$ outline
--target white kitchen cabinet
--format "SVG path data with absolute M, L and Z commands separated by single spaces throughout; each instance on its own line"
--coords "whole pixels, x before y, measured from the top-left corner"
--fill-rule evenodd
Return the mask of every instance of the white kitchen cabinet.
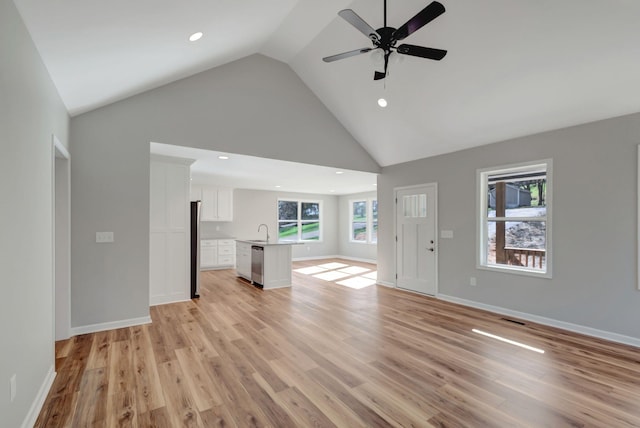
M 244 278 L 251 281 L 251 243 L 236 241 L 236 275 Z
M 200 252 L 201 256 L 200 263 L 201 269 L 205 269 L 214 268 L 217 266 L 217 258 L 218 260 L 217 251 L 217 240 L 201 240 L 201 245 Z
M 233 190 L 228 188 L 221 188 L 213 186 L 203 185 L 191 185 L 191 200 L 202 200 L 201 211 L 201 221 L 233 221 Z
M 236 261 L 234 240 L 222 239 L 203 239 L 201 242 L 201 270 L 216 269 L 233 267 Z
M 238 240 L 236 243 L 236 275 L 252 282 L 252 258 L 254 254 L 252 251 L 252 246 L 261 247 L 263 263 L 262 272 L 262 284 L 260 284 L 264 290 L 286 287 L 290 287 L 292 282 L 292 244 L 272 244 L 256 241 L 248 241 Z
M 291 245 L 268 245 L 264 247 L 263 286 L 263 290 L 285 287 L 290 287 L 292 282 L 292 258 Z

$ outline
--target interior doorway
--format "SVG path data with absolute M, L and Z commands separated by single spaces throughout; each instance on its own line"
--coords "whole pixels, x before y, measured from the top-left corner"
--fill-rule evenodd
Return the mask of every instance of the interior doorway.
M 396 213 L 396 287 L 430 295 L 437 295 L 437 183 L 395 189 Z
M 55 341 L 70 338 L 71 318 L 70 298 L 71 294 L 70 279 L 70 156 L 67 150 L 57 138 L 53 136 L 52 194 L 53 208 L 53 271 L 54 285 L 53 289 L 54 313 L 54 333 Z

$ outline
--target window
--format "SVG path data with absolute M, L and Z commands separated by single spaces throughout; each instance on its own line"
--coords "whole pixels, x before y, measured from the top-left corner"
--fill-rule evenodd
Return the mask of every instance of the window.
M 377 199 L 369 199 L 367 200 L 354 200 L 350 201 L 350 242 L 373 243 L 377 243 L 378 218 Z
M 496 169 L 478 170 L 479 200 L 479 237 L 478 242 L 479 268 L 496 269 L 551 278 L 551 160 L 532 163 L 522 164 Z
M 321 241 L 321 224 L 320 220 L 321 214 L 321 206 L 320 202 L 314 201 L 300 201 L 278 200 L 278 241 Z

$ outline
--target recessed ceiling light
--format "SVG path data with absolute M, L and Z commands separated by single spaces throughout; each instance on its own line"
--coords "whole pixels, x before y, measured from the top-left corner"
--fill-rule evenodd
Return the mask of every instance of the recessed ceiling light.
M 230 157 L 225 155 L 222 155 L 218 156 L 218 159 L 224 160 L 228 160 L 229 158 Z
M 202 38 L 203 37 L 203 33 L 201 32 L 195 32 L 189 36 L 189 41 L 194 42 Z
M 377 186 L 377 183 L 373 183 L 373 186 Z
M 281 185 L 275 185 L 276 188 L 281 188 Z
M 383 98 L 379 98 L 377 102 L 380 107 L 385 108 L 388 104 L 387 100 Z
M 339 175 L 343 174 L 345 172 L 341 171 L 336 171 L 336 174 Z
M 330 193 L 335 193 L 335 190 L 330 190 Z

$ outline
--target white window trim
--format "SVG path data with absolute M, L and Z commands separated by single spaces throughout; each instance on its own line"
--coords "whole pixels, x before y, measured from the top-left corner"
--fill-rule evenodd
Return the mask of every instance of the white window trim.
M 349 225 L 349 243 L 360 244 L 377 245 L 377 240 L 375 243 L 372 238 L 373 234 L 373 209 L 372 205 L 373 201 L 377 201 L 377 198 L 358 198 L 349 200 L 349 219 L 348 217 Z M 367 237 L 365 241 L 353 240 L 353 204 L 356 202 L 365 202 L 366 206 L 366 216 L 367 214 L 366 228 L 367 232 L 366 233 Z
M 278 238 L 278 242 L 292 242 L 287 240 L 281 240 L 279 234 L 279 227 L 280 223 L 279 212 L 279 204 L 281 201 L 292 202 L 297 202 L 298 206 L 298 220 L 297 218 L 298 226 L 298 236 L 296 240 L 297 242 L 312 243 L 323 243 L 323 233 L 324 229 L 323 222 L 323 204 L 321 200 L 313 200 L 290 198 L 283 197 L 277 199 L 276 210 L 276 217 Z M 302 239 L 302 225 L 303 220 L 301 219 L 302 213 L 302 209 L 301 207 L 302 203 L 316 203 L 319 207 L 319 235 L 317 240 L 306 240 Z M 309 221 L 304 221 L 308 223 Z
M 553 162 L 551 158 L 542 160 L 520 163 L 480 169 L 476 170 L 476 219 L 477 223 L 476 264 L 477 269 L 541 278 L 552 279 L 553 245 L 552 241 L 553 179 Z M 518 170 L 526 171 L 536 166 L 545 166 L 547 179 L 546 198 L 547 203 L 546 216 L 546 273 L 528 268 L 506 265 L 490 265 L 486 263 L 487 221 L 487 213 L 485 208 L 487 204 L 487 177 L 491 174 L 519 172 Z

